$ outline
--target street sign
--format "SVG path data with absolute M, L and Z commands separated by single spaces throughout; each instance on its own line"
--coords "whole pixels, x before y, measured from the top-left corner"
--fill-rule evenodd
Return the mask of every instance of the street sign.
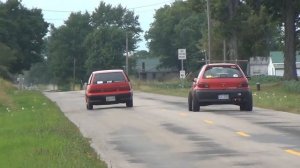
M 186 49 L 178 49 L 178 59 L 181 60 L 185 60 L 186 58 Z
M 186 77 L 185 72 L 185 70 L 181 70 L 180 73 L 180 78 L 183 79 Z

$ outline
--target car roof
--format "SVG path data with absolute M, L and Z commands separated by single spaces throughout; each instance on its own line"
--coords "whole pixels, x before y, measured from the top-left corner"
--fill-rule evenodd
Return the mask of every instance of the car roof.
M 207 66 L 225 66 L 223 65 L 228 66 L 237 66 L 237 64 L 231 63 L 213 63 L 211 64 L 207 64 Z
M 110 70 L 103 70 L 93 71 L 94 75 L 96 73 L 107 73 L 120 72 L 125 72 L 123 70 L 119 69 L 114 69 Z

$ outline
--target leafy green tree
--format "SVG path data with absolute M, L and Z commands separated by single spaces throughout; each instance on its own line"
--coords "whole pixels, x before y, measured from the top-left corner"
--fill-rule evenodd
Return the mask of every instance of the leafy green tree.
M 91 72 L 96 70 L 121 68 L 124 64 L 125 60 L 123 55 L 124 51 L 124 39 L 126 39 L 125 35 L 124 30 L 120 29 L 117 27 L 102 27 L 100 28 L 95 30 L 90 34 L 88 36 L 86 40 L 86 45 L 88 49 L 87 53 L 88 57 L 86 61 L 87 72 Z
M 47 50 L 48 52 L 48 61 L 52 70 L 54 79 L 58 84 L 61 84 L 69 82 L 73 82 L 85 79 L 86 77 L 86 69 L 84 68 L 85 60 L 87 59 L 86 48 L 84 44 L 86 37 L 92 30 L 90 23 L 90 15 L 87 13 L 82 14 L 80 13 L 72 13 L 67 20 L 64 25 L 56 29 L 52 26 L 51 35 L 48 40 Z M 75 81 L 74 81 L 74 74 L 75 76 Z
M 135 16 L 133 11 L 129 11 L 128 9 L 124 8 L 120 5 L 113 7 L 112 5 L 101 2 L 97 9 L 93 13 L 91 17 L 91 24 L 93 28 L 93 32 L 89 34 L 86 40 L 87 53 L 88 57 L 85 64 L 88 72 L 89 73 L 94 70 L 106 69 L 117 68 L 122 68 L 125 64 L 124 56 L 123 55 L 126 51 L 126 36 L 128 40 L 128 50 L 132 51 L 136 49 L 136 45 L 140 38 L 139 33 L 142 32 L 138 20 L 138 16 Z
M 262 6 L 255 12 L 249 8 L 248 5 L 243 8 L 247 8 L 248 14 L 242 22 L 241 26 L 241 30 L 239 33 L 239 40 L 241 45 L 239 47 L 240 59 L 247 59 L 247 61 L 250 57 L 257 56 L 269 56 L 270 50 L 280 50 L 282 47 L 282 42 L 281 44 L 282 39 L 280 27 L 278 26 L 278 22 L 272 20 L 272 16 L 267 13 L 266 8 Z
M 211 58 L 215 60 L 223 60 L 223 42 L 226 42 L 226 59 L 234 60 L 239 59 L 248 59 L 253 56 L 268 56 L 271 49 L 279 49 L 281 45 L 281 39 L 280 28 L 277 22 L 271 19 L 271 15 L 267 12 L 266 8 L 258 4 L 255 9 L 252 6 L 248 1 L 234 0 L 226 0 L 222 1 L 216 0 L 211 0 L 211 20 L 212 24 L 211 31 L 211 45 L 212 50 Z M 200 0 L 188 0 L 194 10 L 198 12 L 206 11 L 206 1 Z M 207 27 L 203 30 L 205 31 L 204 36 L 200 42 L 199 46 L 202 48 L 207 48 Z
M 284 63 L 284 78 L 287 80 L 298 80 L 297 76 L 296 65 L 296 56 L 297 34 L 297 28 L 299 31 L 300 18 L 299 20 L 300 10 L 300 1 L 296 0 L 289 0 L 267 1 L 260 1 L 248 0 L 247 2 L 250 4 L 253 9 L 257 10 L 259 6 L 264 6 L 270 14 L 274 20 L 278 21 L 279 24 L 278 27 L 284 27 Z M 298 38 L 299 40 L 299 35 Z
M 139 34 L 141 31 L 138 21 L 138 17 L 134 16 L 134 13 L 120 6 L 114 7 L 101 2 L 98 8 L 90 16 L 88 13 L 82 14 L 80 12 L 71 14 L 63 26 L 56 28 L 52 26 L 51 31 L 51 36 L 48 38 L 47 51 L 48 62 L 53 73 L 53 80 L 59 85 L 82 81 L 86 81 L 91 71 L 102 69 L 122 68 L 125 62 L 123 54 L 125 50 L 126 33 L 128 36 L 129 41 L 128 46 L 129 50 L 134 50 L 139 39 Z M 74 80 L 74 74 L 76 79 Z
M 178 49 L 182 48 L 186 48 L 187 54 L 186 66 L 188 71 L 198 68 L 199 62 L 205 57 L 199 50 L 197 46 L 198 42 L 202 37 L 201 31 L 204 27 L 205 17 L 204 13 L 198 13 L 191 10 L 191 7 L 188 2 L 178 1 L 171 5 L 167 5 L 162 8 L 158 9 L 154 17 L 155 19 L 145 37 L 147 39 L 150 51 L 153 56 L 161 57 L 162 67 L 175 67 L 180 70 L 181 64 L 178 58 Z
M 7 0 L 6 3 L 0 3 L 0 41 L 12 50 L 16 54 L 12 54 L 16 57 L 7 59 L 14 60 L 8 68 L 12 73 L 20 72 L 25 69 L 29 69 L 32 64 L 37 62 L 42 61 L 43 57 L 42 55 L 43 39 L 47 32 L 48 23 L 44 21 L 42 13 L 40 9 L 33 9 L 29 10 L 22 5 L 20 1 L 16 0 Z
M 11 65 L 16 59 L 16 52 L 17 51 L 13 50 L 7 46 L 3 43 L 0 42 L 0 66 L 11 67 Z

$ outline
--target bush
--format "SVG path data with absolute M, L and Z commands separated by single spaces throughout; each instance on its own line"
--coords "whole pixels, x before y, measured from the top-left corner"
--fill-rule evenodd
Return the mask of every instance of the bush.
M 8 70 L 5 66 L 0 66 L 0 77 L 2 77 L 2 78 L 10 81 L 14 81 L 12 80 L 14 79 L 13 76 Z

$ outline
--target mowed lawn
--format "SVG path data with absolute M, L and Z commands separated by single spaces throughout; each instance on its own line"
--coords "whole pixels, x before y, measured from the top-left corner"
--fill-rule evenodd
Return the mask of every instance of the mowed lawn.
M 39 92 L 35 91 L 21 91 L 16 89 L 9 83 L 1 79 L 0 80 L 0 167 L 7 168 L 23 167 L 38 168 L 91 168 L 95 167 L 100 168 L 105 168 L 107 167 L 105 163 L 101 161 L 93 149 L 89 146 L 89 140 L 83 137 L 76 126 L 71 123 L 63 114 L 58 107 Z

